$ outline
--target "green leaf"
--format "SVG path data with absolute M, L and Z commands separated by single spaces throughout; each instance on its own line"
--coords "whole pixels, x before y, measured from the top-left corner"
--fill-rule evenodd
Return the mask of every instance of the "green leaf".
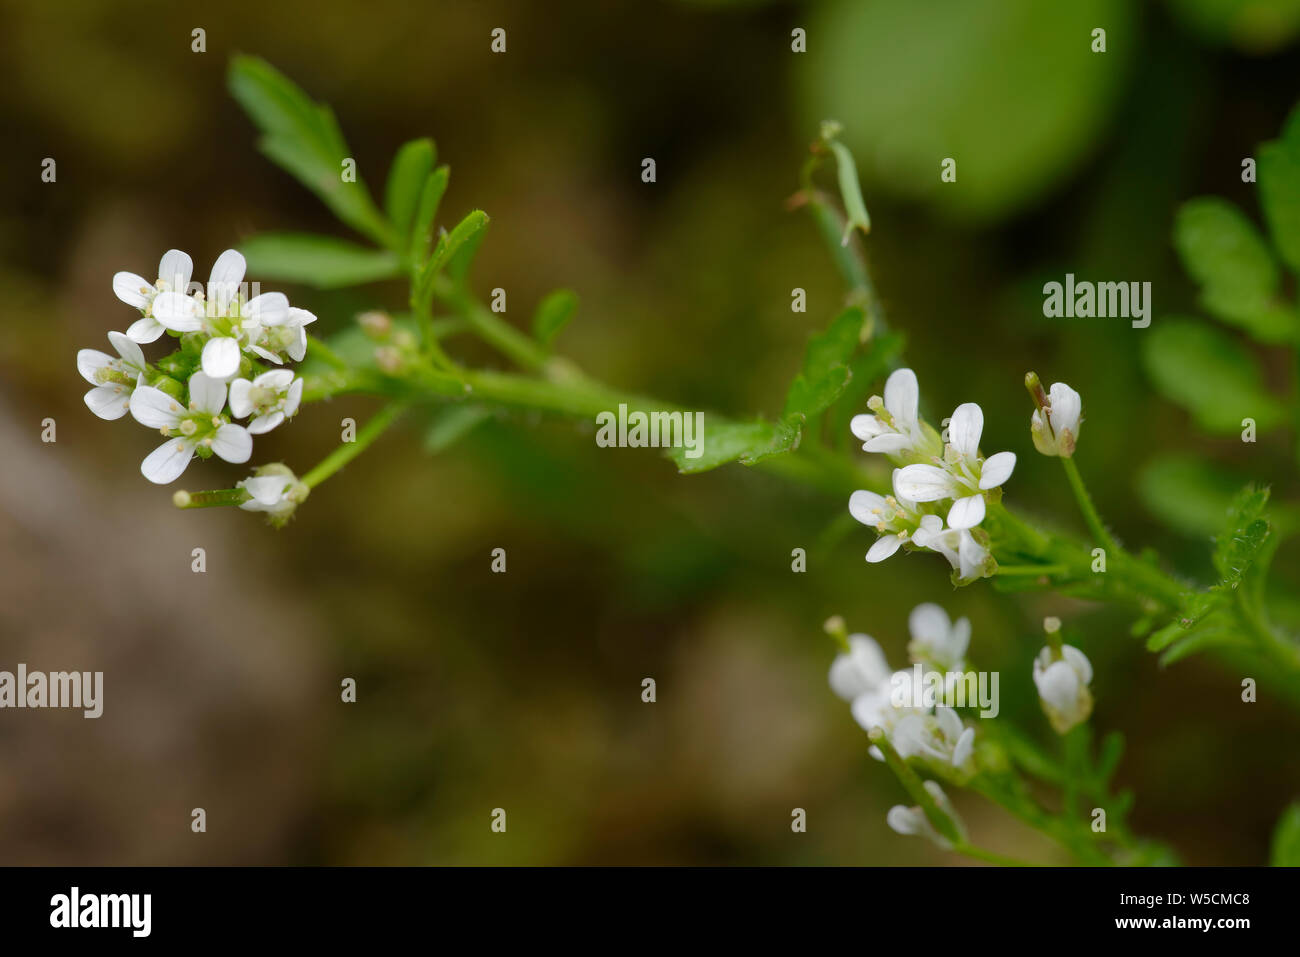
M 1222 330 L 1199 321 L 1182 318 L 1167 318 L 1153 325 L 1143 338 L 1143 359 L 1148 374 L 1156 387 L 1165 397 L 1187 409 L 1201 428 L 1223 434 L 1241 431 L 1243 419 L 1253 418 L 1261 431 L 1277 424 L 1285 416 L 1282 403 L 1264 390 L 1259 368 L 1253 356 L 1234 338 Z
M 289 233 L 266 233 L 248 239 L 240 244 L 240 250 L 248 260 L 250 272 L 272 279 L 299 282 L 325 289 L 347 287 L 396 277 L 401 274 L 401 262 L 392 251 L 370 249 L 336 238 L 311 234 Z
M 711 425 L 706 414 L 700 442 L 702 454 L 695 458 L 687 457 L 688 448 L 682 447 L 670 448 L 666 454 L 676 464 L 680 472 L 688 474 L 702 472 L 736 460 L 749 466 L 769 457 L 793 450 L 799 445 L 800 429 L 796 423 L 789 421 L 774 424 L 762 420 L 744 423 L 725 422 Z
M 1290 867 L 1300 867 L 1300 801 L 1291 804 L 1280 817 L 1274 831 L 1271 842 L 1270 859 L 1271 866 Z
M 1294 123 L 1284 139 L 1264 144 L 1259 148 L 1257 158 L 1257 172 L 1261 203 L 1273 241 L 1283 260 L 1293 271 L 1300 272 L 1300 134 L 1294 133 Z
M 1192 592 L 1184 600 L 1178 614 L 1172 622 L 1152 634 L 1146 641 L 1147 650 L 1155 652 L 1162 651 L 1205 625 L 1212 615 L 1224 605 L 1224 592 Z
M 411 141 L 403 145 L 394 158 L 385 187 L 385 211 L 401 236 L 408 236 L 419 207 L 423 190 L 436 159 L 436 149 L 432 139 L 424 138 Z
M 442 235 L 425 265 L 421 271 L 417 281 L 417 293 L 422 296 L 428 292 L 436 275 L 462 247 L 485 229 L 489 220 L 487 214 L 480 210 L 475 210 L 470 213 L 449 233 Z
M 1235 498 L 1230 508 L 1228 524 L 1217 540 L 1213 560 L 1224 585 L 1233 586 L 1240 582 L 1271 534 L 1270 523 L 1263 513 L 1269 498 L 1269 488 L 1248 485 Z
M 836 159 L 838 182 L 847 220 L 845 225 L 841 245 L 847 244 L 849 236 L 855 227 L 865 234 L 870 232 L 870 221 L 863 197 L 854 160 L 849 150 L 843 144 L 831 139 L 828 144 Z
M 436 169 L 426 177 L 412 222 L 409 244 L 412 251 L 412 258 L 417 265 L 423 265 L 428 254 L 430 236 L 435 218 L 449 181 L 449 168 L 445 165 Z
M 1224 200 L 1208 197 L 1193 200 L 1183 205 L 1176 218 L 1174 230 L 1175 245 L 1189 274 L 1201 285 L 1201 301 L 1207 310 L 1223 320 L 1244 328 L 1262 342 L 1284 342 L 1294 338 L 1298 316 L 1278 302 L 1280 272 L 1267 243 L 1249 219 L 1234 205 Z
M 549 348 L 557 336 L 572 318 L 579 302 L 576 293 L 568 289 L 559 289 L 552 292 L 542 299 L 535 312 L 532 325 L 533 333 L 538 342 Z
M 1179 640 L 1162 653 L 1158 661 L 1162 667 L 1167 667 L 1185 658 L 1213 647 L 1240 646 L 1246 644 L 1238 628 L 1228 625 L 1199 628 Z
M 449 448 L 491 417 L 492 411 L 484 406 L 472 403 L 449 405 L 439 411 L 425 436 L 424 449 L 431 454 L 438 454 Z
M 344 223 L 385 246 L 397 247 L 398 238 L 392 227 L 374 204 L 360 176 L 350 183 L 343 180 L 344 161 L 352 158 L 330 109 L 311 101 L 300 88 L 260 58 L 241 55 L 232 59 L 228 74 L 228 85 L 232 94 L 263 133 L 258 146 L 266 155 L 315 193 Z
M 802 369 L 789 388 L 782 414 L 783 418 L 797 415 L 810 419 L 825 410 L 842 394 L 852 377 L 848 364 L 860 344 L 865 318 L 863 309 L 852 307 L 841 312 L 824 332 L 812 336 L 807 345 Z
M 1198 458 L 1187 456 L 1164 456 L 1151 461 L 1139 473 L 1137 485 L 1138 494 L 1146 508 L 1167 526 L 1193 537 L 1210 537 L 1221 531 L 1234 495 L 1242 483 L 1236 477 Z
M 473 263 L 479 248 L 486 234 L 485 230 L 479 230 L 469 237 L 457 250 L 448 261 L 446 268 L 447 275 L 458 282 L 464 281 Z

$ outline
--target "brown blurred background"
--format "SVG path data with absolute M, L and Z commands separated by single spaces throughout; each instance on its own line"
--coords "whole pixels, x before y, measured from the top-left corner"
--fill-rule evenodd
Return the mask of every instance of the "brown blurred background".
M 400 142 L 431 134 L 453 171 L 443 219 L 482 206 L 493 220 L 473 275 L 479 289 L 507 288 L 513 322 L 554 286 L 574 287 L 583 304 L 560 346 L 601 379 L 683 404 L 737 415 L 776 412 L 807 337 L 833 314 L 842 290 L 809 222 L 782 209 L 820 118 L 840 118 L 864 169 L 876 279 L 928 398 L 939 408 L 980 400 L 990 442 L 1022 455 L 1007 501 L 1077 528 L 1058 468 L 1032 455 L 1021 375 L 1030 367 L 1080 388 L 1090 409 L 1079 461 L 1103 510 L 1126 541 L 1157 546 L 1189 574 L 1207 574 L 1206 546 L 1155 521 L 1135 490 L 1142 464 L 1162 450 L 1207 457 L 1297 496 L 1284 436 L 1251 450 L 1198 435 L 1181 412 L 1152 398 L 1127 326 L 1045 321 L 1040 311 L 1042 278 L 1070 271 L 1155 281 L 1158 313 L 1193 304 L 1167 240 L 1176 203 L 1201 192 L 1223 193 L 1256 211 L 1239 159 L 1276 132 L 1297 95 L 1293 5 L 1192 2 L 645 3 L 291 2 L 33 4 L 1 2 L 0 335 L 0 668 L 104 670 L 105 714 L 95 722 L 61 711 L 0 713 L 0 863 L 819 863 L 950 863 L 952 858 L 884 827 L 884 811 L 903 797 L 825 681 L 833 649 L 819 625 L 832 612 L 877 637 L 902 665 L 909 608 L 930 599 L 974 620 L 973 655 L 1002 674 L 1003 713 L 1048 741 L 1028 672 L 1044 614 L 1064 617 L 1097 666 L 1095 726 L 1129 735 L 1119 783 L 1136 791 L 1135 828 L 1172 844 L 1188 863 L 1262 863 L 1275 817 L 1300 790 L 1294 708 L 1239 704 L 1239 677 L 1206 660 L 1159 670 L 1116 613 L 1048 597 L 1010 598 L 982 585 L 952 592 L 941 561 L 914 556 L 867 568 L 868 535 L 826 536 L 846 503 L 737 466 L 689 478 L 649 451 L 596 449 L 588 427 L 521 417 L 497 419 L 442 456 L 425 455 L 416 416 L 315 493 L 284 532 L 229 510 L 178 512 L 137 470 L 157 439 L 130 421 L 100 422 L 85 409 L 74 356 L 132 318 L 109 287 L 120 268 L 148 274 L 167 247 L 189 250 L 201 279 L 218 252 L 263 229 L 346 233 L 308 193 L 255 152 L 253 129 L 223 88 L 230 54 L 258 53 L 334 108 L 365 178 L 379 185 Z M 313 407 L 257 444 L 303 471 L 335 445 L 340 417 L 364 418 L 374 406 L 342 398 Z M 979 843 L 1012 854 L 1059 861 L 1056 851 L 975 798 L 957 801 Z M 370 305 L 401 305 L 402 289 L 386 285 L 328 294 L 285 287 L 332 332 Z M 217 461 L 192 466 L 181 486 L 221 488 L 244 474 Z M 960 156 L 955 191 L 936 192 L 938 156 Z M 1104 61 L 1086 52 L 1093 25 L 1109 27 Z M 1294 583 L 1299 556 L 1284 546 L 1277 574 Z M 808 289 L 810 312 L 790 313 L 792 287 Z M 489 53 L 489 31 L 507 28 L 508 53 Z M 658 183 L 640 183 L 641 157 L 657 158 Z M 790 30 L 808 29 L 808 54 L 790 53 Z M 339 702 L 341 678 L 358 680 L 358 703 Z M 508 574 L 489 573 L 494 547 L 508 550 Z M 792 548 L 808 549 L 808 573 L 790 573 Z M 808 810 L 808 834 L 790 833 L 793 807 Z M 508 811 L 507 836 L 488 829 L 494 807 Z M 658 680 L 658 703 L 640 702 L 642 678 Z M 208 833 L 190 833 L 193 807 L 206 808 Z M 57 419 L 57 443 L 40 443 L 42 418 Z M 207 574 L 190 572 L 190 551 L 206 548 Z M 57 159 L 57 183 L 40 182 L 42 158 Z M 193 28 L 206 30 L 207 53 L 190 52 Z

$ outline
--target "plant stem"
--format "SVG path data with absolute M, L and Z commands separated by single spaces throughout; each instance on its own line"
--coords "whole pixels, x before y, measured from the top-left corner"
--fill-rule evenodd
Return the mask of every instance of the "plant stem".
M 1117 553 L 1122 551 L 1121 547 L 1109 533 L 1097 512 L 1076 465 L 1071 457 L 1061 457 L 1060 459 L 1070 485 L 1086 522 L 1096 541 L 1109 553 Z
M 314 488 L 333 475 L 375 441 L 396 419 L 405 407 L 403 403 L 395 402 L 386 406 L 367 422 L 357 434 L 354 441 L 342 444 L 303 477 L 302 482 L 309 488 Z

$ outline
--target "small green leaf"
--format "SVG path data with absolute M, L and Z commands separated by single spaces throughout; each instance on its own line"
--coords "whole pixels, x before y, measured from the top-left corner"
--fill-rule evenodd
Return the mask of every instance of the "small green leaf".
M 487 214 L 480 210 L 470 212 L 450 233 L 442 235 L 425 265 L 421 271 L 417 281 L 417 293 L 422 296 L 427 295 L 434 278 L 453 256 L 468 242 L 485 229 L 489 220 Z
M 1190 201 L 1181 208 L 1175 221 L 1174 242 L 1188 272 L 1201 286 L 1201 300 L 1206 309 L 1223 320 L 1243 328 L 1262 342 L 1285 342 L 1295 337 L 1297 315 L 1278 301 L 1280 272 L 1267 243 L 1247 217 L 1232 203 L 1208 196 Z
M 398 256 L 391 251 L 370 249 L 333 237 L 294 233 L 266 233 L 248 239 L 240 244 L 240 250 L 248 260 L 250 271 L 270 279 L 299 282 L 325 289 L 341 288 L 397 277 L 402 272 Z
M 567 289 L 559 289 L 552 292 L 542 299 L 535 312 L 532 325 L 533 333 L 538 342 L 549 348 L 557 336 L 572 318 L 579 302 L 576 293 Z
M 408 237 L 417 212 L 425 184 L 435 163 L 436 149 L 432 139 L 424 138 L 411 141 L 403 145 L 395 156 L 387 179 L 385 191 L 385 211 L 400 235 Z
M 845 310 L 834 319 L 826 331 L 812 336 L 807 345 L 802 369 L 789 388 L 782 416 L 802 415 L 806 420 L 818 415 L 832 404 L 844 391 L 852 377 L 848 363 L 859 346 L 865 315 L 861 308 L 854 307 Z
M 1231 335 L 1206 323 L 1182 318 L 1167 318 L 1156 323 L 1143 338 L 1143 358 L 1146 369 L 1155 386 L 1165 397 L 1187 409 L 1200 426 L 1210 431 L 1224 434 L 1242 430 L 1243 419 L 1252 418 L 1260 431 L 1275 426 L 1284 416 L 1281 402 L 1264 390 L 1260 370 L 1254 357 Z
M 418 266 L 422 266 L 428 254 L 431 230 L 449 181 L 449 168 L 445 165 L 436 169 L 425 178 L 411 226 L 409 245 L 412 252 L 412 259 Z
M 1249 485 L 1236 496 L 1230 508 L 1227 526 L 1217 540 L 1213 560 L 1224 585 L 1232 586 L 1241 581 L 1271 534 L 1270 523 L 1263 513 L 1269 498 L 1269 488 Z
M 344 161 L 352 158 L 330 109 L 312 102 L 300 88 L 265 61 L 255 57 L 239 55 L 232 59 L 228 74 L 228 85 L 232 94 L 263 133 L 259 146 L 262 152 L 314 192 L 342 221 L 380 244 L 391 247 L 398 246 L 398 237 L 389 222 L 376 207 L 359 174 L 354 181 L 344 181 Z
M 668 450 L 667 455 L 677 466 L 680 472 L 688 474 L 706 471 L 733 461 L 751 465 L 768 457 L 790 451 L 798 446 L 800 434 L 797 424 L 788 421 L 775 424 L 759 420 L 745 423 L 728 422 L 711 424 L 706 413 L 702 433 L 699 438 L 701 455 L 694 458 L 688 456 L 689 448 L 675 447 Z
M 448 276 L 458 282 L 464 281 L 473 263 L 479 248 L 486 235 L 486 230 L 482 229 L 474 233 L 456 250 L 447 263 L 445 270 Z
M 1300 137 L 1293 133 L 1288 138 L 1264 144 L 1258 149 L 1257 168 L 1260 199 L 1273 241 L 1283 260 L 1293 271 L 1300 272 Z
M 860 229 L 866 235 L 870 230 L 870 220 L 863 198 L 854 160 L 847 147 L 832 139 L 828 144 L 836 157 L 838 181 L 847 218 L 841 244 L 846 244 L 854 228 Z
M 1146 642 L 1146 650 L 1154 652 L 1162 651 L 1181 639 L 1187 637 L 1204 625 L 1210 617 L 1223 606 L 1225 600 L 1223 592 L 1193 592 L 1185 598 L 1177 616 L 1167 625 L 1149 636 Z
M 1300 801 L 1291 804 L 1280 817 L 1274 831 L 1271 842 L 1270 859 L 1271 866 L 1288 867 L 1300 867 Z

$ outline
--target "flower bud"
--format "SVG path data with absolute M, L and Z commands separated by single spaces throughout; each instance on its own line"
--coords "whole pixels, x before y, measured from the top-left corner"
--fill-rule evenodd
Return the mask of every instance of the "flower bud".
M 1044 647 L 1033 663 L 1033 679 L 1038 690 L 1041 705 L 1057 734 L 1065 734 L 1073 727 L 1087 720 L 1092 711 L 1093 699 L 1088 686 L 1092 678 L 1092 666 L 1081 650 L 1069 645 L 1063 645 L 1058 648 Z
M 1026 375 L 1026 385 L 1037 406 L 1031 417 L 1031 435 L 1037 451 L 1045 455 L 1069 458 L 1073 456 L 1082 419 L 1081 395 L 1063 382 L 1053 383 L 1049 391 L 1045 393 L 1036 373 L 1031 372 Z
M 367 337 L 378 342 L 385 342 L 391 333 L 393 324 L 391 319 L 386 313 L 376 310 L 361 313 L 357 318 L 358 323 Z

